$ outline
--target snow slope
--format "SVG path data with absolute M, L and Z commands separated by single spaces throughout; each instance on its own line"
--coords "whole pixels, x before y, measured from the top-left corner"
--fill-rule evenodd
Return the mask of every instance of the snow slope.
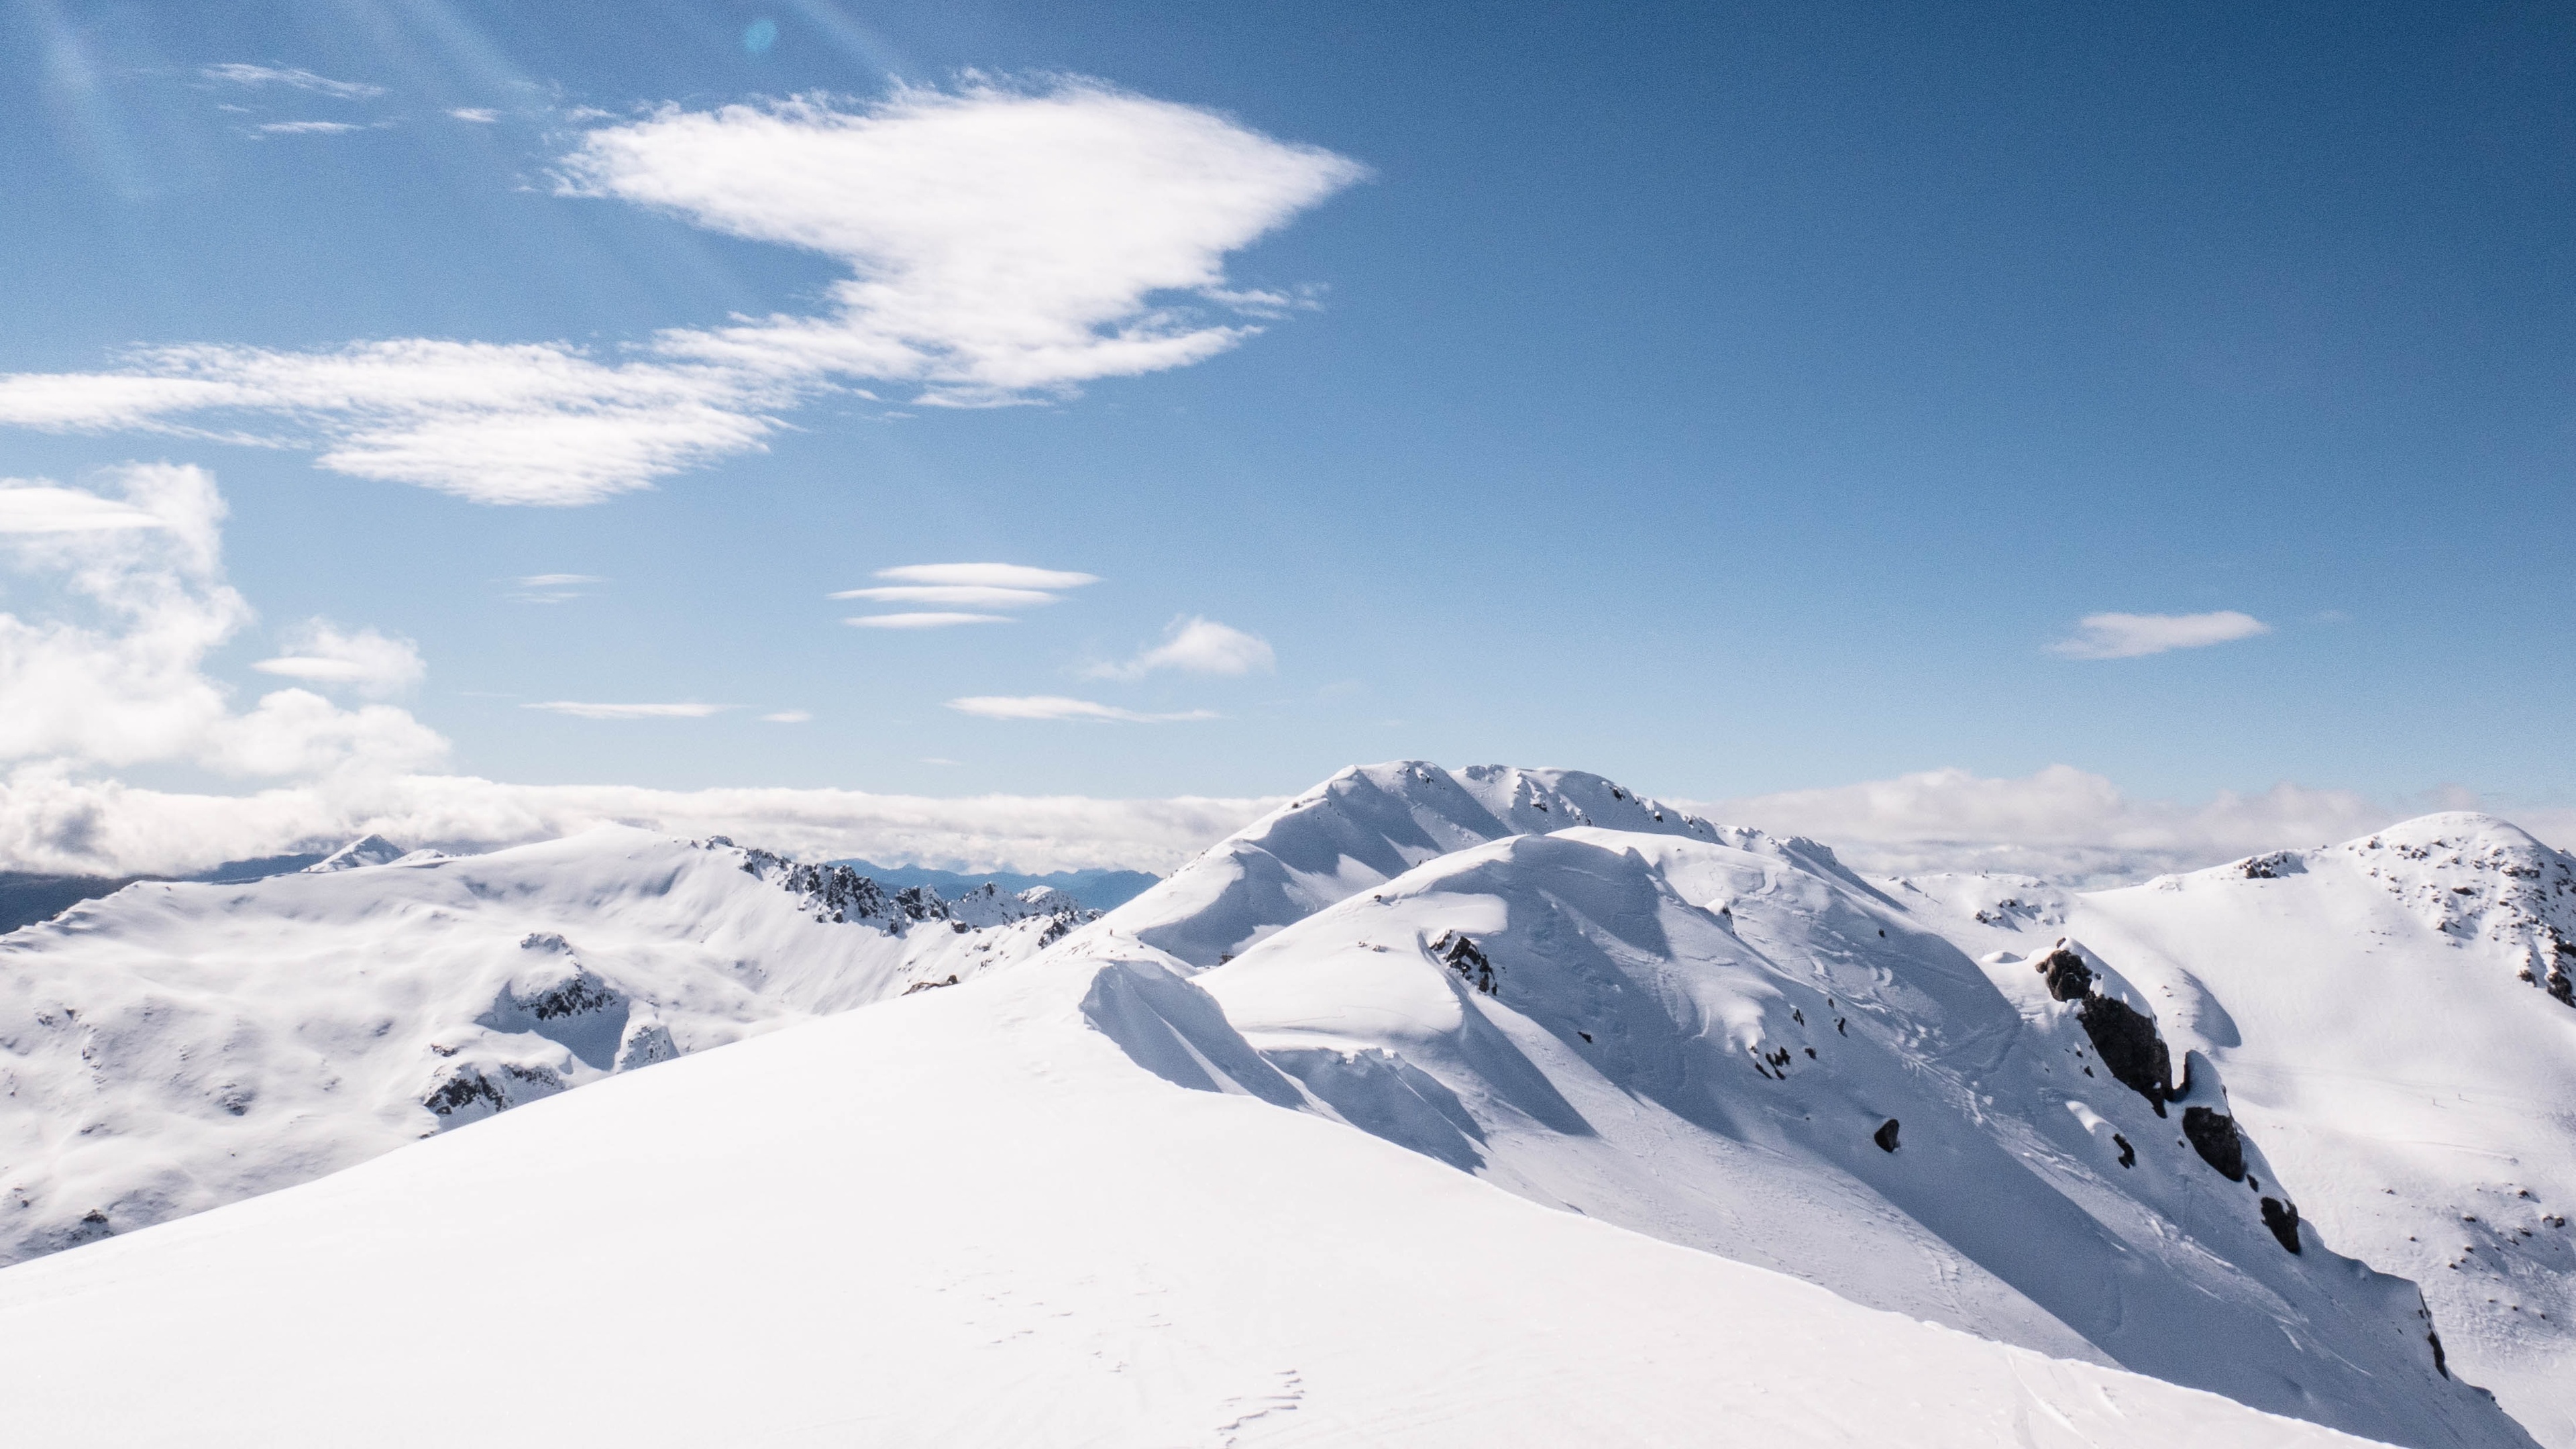
M 2043 1356 L 1852 1305 L 1806 1283 L 1531 1204 L 1307 1110 L 1188 982 L 1155 966 L 1062 961 L 799 1026 L 551 1099 L 312 1183 L 0 1272 L 0 1399 L 23 1442 L 185 1446 L 442 1445 L 494 1433 L 530 1443 L 1190 1447 L 1398 1442 L 1410 1446 L 1753 1444 L 1780 1446 L 2326 1446 L 2361 1442 L 2154 1380 Z
M 455 860 L 362 839 L 306 871 L 238 885 L 140 883 L 0 939 L 0 1263 L 20 1259 L 319 1176 L 451 1126 L 628 1069 L 1029 956 L 1091 914 L 1048 892 L 1025 900 L 982 891 L 952 903 L 920 890 L 891 895 L 851 872 L 798 866 L 761 852 L 610 827 L 561 841 Z
M 2427 816 L 2342 845 L 2259 857 L 2127 889 L 2047 899 L 2039 935 L 2072 932 L 2166 1006 L 2176 1041 L 2202 1050 L 2223 1069 L 2235 1108 L 2299 1192 L 2300 1207 L 2337 1246 L 2422 1284 L 2454 1367 L 2492 1389 L 2544 1444 L 2576 1447 L 2576 1253 L 2565 1220 L 2576 1203 L 2576 1006 L 2576 861 L 2494 817 L 2455 813 Z M 2046 890 L 1959 878 L 1893 891 L 1972 949 L 2029 952 L 2032 935 L 2013 931 L 1983 896 L 2046 897 Z

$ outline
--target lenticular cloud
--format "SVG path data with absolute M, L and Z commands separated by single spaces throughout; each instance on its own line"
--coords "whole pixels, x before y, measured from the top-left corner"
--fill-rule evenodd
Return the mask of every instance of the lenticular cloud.
M 55 431 L 138 431 L 317 448 L 321 466 L 351 476 L 415 484 L 490 503 L 581 505 L 763 444 L 781 414 L 816 393 L 870 383 L 904 387 L 915 404 L 988 407 L 1071 395 L 1087 382 L 1190 365 L 1237 346 L 1288 299 L 1229 288 L 1224 259 L 1365 174 L 1358 164 L 1321 149 L 1278 142 L 1212 113 L 1079 82 L 1030 93 L 980 85 L 956 93 L 910 89 L 862 110 L 811 99 L 692 112 L 676 108 L 589 132 L 558 164 L 559 193 L 643 204 L 719 232 L 826 254 L 849 267 L 822 314 L 738 318 L 725 328 L 668 330 L 618 356 L 564 344 L 390 339 L 320 353 L 202 344 L 135 348 L 109 372 L 0 376 L 0 422 Z

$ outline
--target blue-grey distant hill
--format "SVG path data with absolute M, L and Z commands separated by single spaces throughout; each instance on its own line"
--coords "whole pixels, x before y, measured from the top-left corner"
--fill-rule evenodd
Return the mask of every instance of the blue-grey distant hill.
M 1161 879 L 1149 873 L 1121 870 L 1087 870 L 1034 875 L 1001 872 L 963 873 L 914 867 L 881 866 L 862 859 L 852 858 L 835 861 L 894 889 L 927 885 L 948 899 L 990 882 L 1009 894 L 1040 886 L 1057 889 L 1092 909 L 1107 910 L 1127 902 Z

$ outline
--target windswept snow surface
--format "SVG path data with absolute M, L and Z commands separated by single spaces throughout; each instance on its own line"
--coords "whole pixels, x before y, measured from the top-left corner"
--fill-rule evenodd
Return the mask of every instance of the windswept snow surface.
M 2576 952 L 2576 861 L 2492 816 L 2430 815 L 2336 847 L 2275 853 L 2127 889 L 2072 896 L 2036 882 L 1954 876 L 1891 884 L 1890 893 L 1973 951 L 2028 955 L 2037 940 L 2071 931 L 2160 1004 L 2177 1045 L 2205 1052 L 2224 1072 L 2234 1109 L 2295 1189 L 2304 1214 L 2338 1247 L 2422 1284 L 2454 1369 L 2489 1388 L 2545 1444 L 2576 1447 L 2576 1250 L 2566 1221 L 2576 1206 Z M 2017 977 L 2029 969 L 1998 958 L 1992 970 Z
M 889 893 L 847 871 L 796 865 L 761 852 L 610 827 L 560 841 L 454 860 L 367 837 L 303 872 L 242 884 L 139 883 L 0 939 L 0 1263 L 14 1261 L 316 1177 L 449 1127 L 623 1071 L 1030 956 L 1091 914 L 1051 891 L 1023 900 L 984 890 L 952 903 L 924 891 Z
M 1415 1446 L 1768 1445 L 2273 1449 L 2363 1442 L 2152 1379 L 2036 1354 L 1860 1307 L 1783 1276 L 1542 1207 L 1318 1115 L 1226 1025 L 1209 997 L 1161 966 L 1063 960 L 813 1023 L 555 1098 L 310 1184 L 0 1272 L 0 1392 L 16 1440 L 144 1446 L 444 1445 L 494 1431 L 525 1442 L 649 1445 L 1231 1446 L 1370 1443 Z

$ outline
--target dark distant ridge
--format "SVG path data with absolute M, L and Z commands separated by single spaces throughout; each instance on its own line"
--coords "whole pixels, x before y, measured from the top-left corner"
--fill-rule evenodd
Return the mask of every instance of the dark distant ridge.
M 913 867 L 884 866 L 851 857 L 829 863 L 846 866 L 893 889 L 927 885 L 949 899 L 987 883 L 1013 894 L 1034 887 L 1048 887 L 1062 892 L 1089 908 L 1105 911 L 1121 905 L 1160 881 L 1158 876 L 1138 871 L 1097 869 L 1036 875 L 1001 872 L 963 873 Z
M 48 919 L 83 901 L 105 896 L 139 880 L 178 880 L 215 883 L 239 883 L 300 870 L 325 858 L 323 853 L 278 856 L 229 862 L 207 871 L 183 876 L 144 876 L 108 877 L 0 871 L 0 935 Z

